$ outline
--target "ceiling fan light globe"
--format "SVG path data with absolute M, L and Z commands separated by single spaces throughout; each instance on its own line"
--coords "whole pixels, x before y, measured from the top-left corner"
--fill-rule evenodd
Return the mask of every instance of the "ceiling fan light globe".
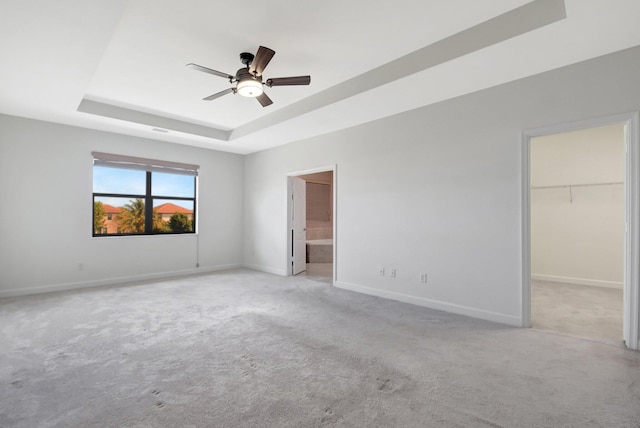
M 250 79 L 246 79 L 238 82 L 237 87 L 237 93 L 245 97 L 252 97 L 254 98 L 262 95 L 263 91 L 262 83 L 256 80 Z

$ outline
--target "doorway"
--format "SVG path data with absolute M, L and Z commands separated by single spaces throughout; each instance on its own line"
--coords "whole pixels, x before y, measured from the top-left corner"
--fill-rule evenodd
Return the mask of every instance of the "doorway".
M 336 241 L 335 237 L 336 225 L 336 167 L 332 166 L 310 170 L 300 171 L 288 174 L 288 246 L 288 263 L 287 270 L 288 274 L 301 276 L 314 280 L 333 284 L 336 276 Z
M 530 142 L 531 222 L 531 263 L 532 327 L 589 338 L 621 341 L 623 336 L 624 214 L 624 125 L 619 124 L 536 137 Z
M 631 349 L 638 348 L 638 209 L 637 182 L 632 179 L 638 175 L 637 115 L 528 132 L 523 139 L 523 298 L 523 326 L 583 337 L 624 343 Z

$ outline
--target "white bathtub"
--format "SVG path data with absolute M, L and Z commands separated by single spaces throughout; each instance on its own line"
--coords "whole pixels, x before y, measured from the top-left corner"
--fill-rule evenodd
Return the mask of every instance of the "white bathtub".
M 317 239 L 313 240 L 306 240 L 306 249 L 307 263 L 333 263 L 333 239 Z

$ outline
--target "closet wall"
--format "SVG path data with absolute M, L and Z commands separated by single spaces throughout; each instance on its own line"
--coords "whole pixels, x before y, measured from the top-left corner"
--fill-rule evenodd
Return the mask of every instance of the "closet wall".
M 623 287 L 624 238 L 624 126 L 616 125 L 535 138 L 531 145 L 531 211 L 532 279 L 619 288 Z

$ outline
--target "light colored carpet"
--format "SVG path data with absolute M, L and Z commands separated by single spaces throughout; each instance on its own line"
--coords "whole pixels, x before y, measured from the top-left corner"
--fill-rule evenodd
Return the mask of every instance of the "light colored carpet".
M 640 427 L 640 354 L 611 345 L 527 329 L 517 329 L 345 291 L 302 277 L 281 277 L 245 270 L 236 270 L 159 282 L 0 300 L 0 427 L 11 427 L 455 427 Z
M 603 339 L 615 342 L 623 342 L 623 290 L 607 288 L 541 281 L 532 281 L 532 327 L 566 334 L 595 339 Z

